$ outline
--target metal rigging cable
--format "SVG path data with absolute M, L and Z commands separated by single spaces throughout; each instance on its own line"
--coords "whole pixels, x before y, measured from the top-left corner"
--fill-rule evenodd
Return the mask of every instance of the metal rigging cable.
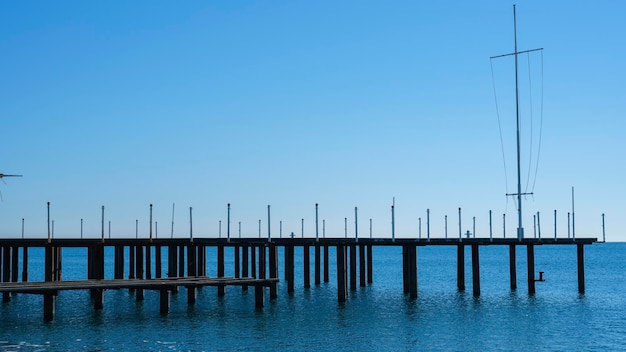
M 508 193 L 508 182 L 506 162 L 504 145 L 503 141 L 503 137 L 501 125 L 497 95 L 494 72 L 493 67 L 493 58 L 491 58 L 490 61 L 492 81 L 494 96 L 496 111 L 497 115 L 499 132 L 500 136 L 501 148 L 503 164 L 505 180 L 505 193 Z M 507 201 L 505 212 L 508 208 L 508 197 L 506 197 Z
M 540 68 L 541 74 L 541 89 L 540 112 L 540 118 L 539 137 L 537 155 L 535 173 L 532 188 L 532 192 L 534 192 L 537 176 L 539 163 L 539 159 L 541 147 L 542 137 L 543 112 L 544 94 L 544 78 L 543 55 L 543 49 L 541 52 L 541 64 Z

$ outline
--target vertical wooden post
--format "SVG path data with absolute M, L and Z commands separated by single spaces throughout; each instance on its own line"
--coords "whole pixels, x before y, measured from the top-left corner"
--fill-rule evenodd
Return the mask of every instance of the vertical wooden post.
M 458 244 L 457 247 L 457 285 L 459 291 L 465 291 L 465 255 L 464 251 L 465 247 L 463 244 Z
M 183 245 L 179 246 L 179 254 L 178 261 L 179 277 L 185 277 L 185 247 L 186 246 Z
M 367 280 L 369 284 L 373 283 L 373 246 L 368 244 L 367 249 L 367 274 L 368 278 Z
M 269 246 L 269 267 L 270 273 L 269 277 L 273 279 L 278 277 L 278 258 L 277 247 L 273 242 Z M 270 299 L 275 299 L 278 297 L 277 290 L 277 283 L 273 283 L 270 287 Z
M 18 282 L 19 268 L 19 247 L 17 246 L 13 246 L 12 249 L 12 270 L 11 281 L 14 282 Z
M 145 248 L 145 278 L 147 279 L 151 279 L 152 277 L 152 247 L 149 243 Z
M 55 280 L 57 281 L 61 281 L 62 279 L 62 247 L 55 247 L 55 251 L 54 256 L 56 265 L 55 268 Z
M 360 286 L 365 288 L 366 284 L 366 266 L 365 249 L 365 245 L 361 244 L 360 246 L 359 244 L 359 264 L 360 282 Z
M 240 278 L 241 276 L 241 272 L 240 253 L 240 246 L 236 245 L 232 248 L 234 248 L 234 277 L 236 278 Z
M 131 279 L 135 279 L 135 265 L 136 267 L 135 260 L 135 246 L 131 245 L 129 247 L 129 274 L 128 278 Z M 129 292 L 134 292 L 134 289 L 129 289 Z M 91 246 L 90 249 L 91 251 Z
M 479 244 L 472 244 L 472 272 L 473 294 L 475 296 L 480 296 L 480 273 L 479 250 Z
M 143 281 L 144 275 L 144 269 L 143 246 L 139 245 L 135 247 L 136 251 L 136 270 L 135 268 L 136 274 L 136 278 Z M 136 291 L 136 301 L 140 301 L 144 300 L 144 289 L 138 288 Z
M 330 272 L 329 268 L 330 264 L 329 257 L 329 247 L 328 245 L 324 245 L 324 282 L 329 282 L 329 272 Z
M 55 309 L 55 292 L 46 292 L 43 296 L 43 304 L 44 308 L 43 317 L 44 321 L 51 321 L 54 319 Z M 50 243 L 48 243 L 45 248 L 45 269 L 44 280 L 47 282 L 53 281 L 53 274 L 54 268 L 53 253 L 54 249 Z
M 410 290 L 409 287 L 410 286 L 409 279 L 410 274 L 409 271 L 409 259 L 408 246 L 403 244 L 402 249 L 402 268 L 403 288 L 403 292 L 404 294 L 408 294 Z
M 294 257 L 295 247 L 292 245 L 290 245 L 285 247 L 286 252 L 288 252 L 288 256 L 286 263 L 286 269 L 288 288 L 288 293 L 290 293 L 294 292 L 295 283 L 294 266 Z
M 178 251 L 177 246 L 173 245 L 169 245 L 171 246 L 168 246 L 168 277 L 172 278 L 177 277 L 178 269 L 178 260 L 177 255 Z M 172 286 L 171 290 L 173 294 L 178 292 L 178 286 Z
M 249 251 L 248 246 L 249 245 L 246 244 L 242 245 L 242 277 L 247 278 L 249 275 L 249 264 L 248 259 Z M 245 291 L 249 288 L 243 284 L 242 289 L 244 291 Z
M 251 255 L 250 259 L 251 269 L 251 277 L 256 278 L 256 245 L 252 244 L 254 245 L 251 245 Z
M 310 246 L 308 245 L 303 245 L 303 274 L 304 288 L 310 288 Z
M 347 274 L 346 261 L 346 246 L 342 245 L 337 245 L 336 249 L 337 257 L 337 265 L 336 263 L 337 271 L 337 275 L 338 297 L 338 302 L 345 302 L 347 298 L 347 282 L 346 278 Z
M 22 273 L 22 282 L 27 282 L 28 280 L 28 256 L 29 248 L 25 246 L 23 248 Z
M 320 244 L 316 241 L 315 248 L 315 256 L 314 279 L 315 285 L 320 285 L 321 281 L 321 271 L 320 273 L 321 267 L 321 249 Z
M 357 284 L 357 272 L 356 268 L 357 264 L 356 257 L 357 259 L 356 252 L 356 246 L 355 244 L 351 244 L 350 246 L 349 244 L 350 252 L 350 259 L 349 257 L 350 263 L 350 289 L 352 290 L 356 290 Z
M 157 245 L 156 247 L 155 245 L 155 272 L 156 270 L 155 277 L 158 279 L 162 277 L 162 247 L 161 245 Z
M 516 246 L 513 244 L 509 245 L 510 268 L 510 286 L 511 290 L 515 290 L 517 289 L 516 268 Z
M 411 298 L 417 298 L 418 285 L 417 268 L 417 247 L 414 245 L 410 245 L 409 248 L 409 292 Z
M 217 254 L 218 262 L 217 264 L 218 268 L 217 276 L 220 278 L 224 277 L 225 273 L 224 254 L 224 247 L 221 243 L 217 247 Z M 225 286 L 218 286 L 218 296 L 221 297 L 225 296 Z
M 160 292 L 160 314 L 166 315 L 169 314 L 170 310 L 170 293 L 168 289 L 161 289 Z
M 3 256 L 2 260 L 3 264 L 2 277 L 2 282 L 10 282 L 11 268 L 11 247 L 7 245 L 3 247 Z M 10 294 L 5 292 L 3 296 L 2 302 L 10 302 L 11 298 L 10 299 Z
M 584 294 L 585 292 L 585 281 L 584 258 L 584 244 L 578 242 L 577 247 L 577 256 L 578 278 L 578 290 L 580 294 Z
M 531 295 L 535 294 L 535 281 L 534 272 L 535 268 L 534 261 L 535 260 L 534 255 L 534 245 L 532 244 L 528 244 L 527 247 L 527 268 L 528 274 L 527 278 L 528 284 L 528 291 L 529 295 Z
M 187 273 L 188 277 L 197 277 L 197 273 L 196 256 L 197 253 L 195 244 L 192 242 L 190 242 L 187 247 Z M 187 294 L 187 299 L 188 305 L 194 305 L 196 302 L 196 286 L 186 286 Z
M 258 279 L 265 279 L 266 275 L 266 248 L 264 244 L 258 245 Z M 255 287 L 255 308 L 262 308 L 264 305 L 264 297 L 265 287 L 261 285 L 257 284 Z
M 120 266 L 123 265 L 123 260 L 121 263 L 120 260 L 120 247 L 121 246 L 117 245 L 114 248 L 114 278 L 117 279 L 123 279 L 123 273 L 121 278 L 120 276 Z

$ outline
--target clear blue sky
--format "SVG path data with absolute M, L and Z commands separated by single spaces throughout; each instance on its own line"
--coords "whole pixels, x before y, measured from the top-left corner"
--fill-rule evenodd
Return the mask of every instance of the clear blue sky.
M 51 201 L 56 236 L 78 236 L 82 217 L 86 236 L 99 237 L 102 204 L 114 236 L 134 235 L 137 218 L 141 237 L 148 235 L 149 203 L 153 204 L 160 237 L 170 235 L 172 203 L 176 203 L 175 235 L 188 236 L 188 207 L 194 207 L 194 236 L 217 236 L 220 219 L 226 233 L 226 203 L 232 203 L 231 232 L 235 237 L 240 220 L 244 236 L 257 236 L 259 218 L 267 235 L 267 204 L 272 205 L 272 236 L 278 236 L 280 219 L 284 235 L 292 231 L 299 235 L 303 217 L 306 236 L 315 236 L 315 203 L 319 203 L 320 221 L 326 219 L 326 236 L 343 236 L 346 216 L 350 235 L 354 234 L 354 207 L 359 206 L 359 235 L 368 236 L 371 217 L 375 236 L 391 236 L 391 199 L 396 201 L 396 237 L 417 237 L 420 216 L 425 237 L 427 208 L 431 211 L 431 235 L 444 236 L 444 215 L 448 215 L 449 236 L 458 236 L 458 207 L 462 207 L 463 231 L 471 230 L 474 215 L 479 236 L 488 236 L 488 211 L 494 210 L 494 235 L 502 236 L 502 213 L 507 212 L 507 236 L 515 237 L 516 217 L 515 202 L 504 194 L 516 192 L 513 57 L 492 61 L 507 165 L 505 175 L 489 56 L 513 52 L 512 1 L 362 1 L 0 1 L 0 172 L 25 175 L 0 185 L 0 237 L 18 237 L 25 217 L 27 237 L 46 236 L 46 202 Z M 602 237 L 601 214 L 606 212 L 607 240 L 626 241 L 625 173 L 626 89 L 625 3 L 618 1 L 532 1 L 517 2 L 519 50 L 543 47 L 543 72 L 540 53 L 520 56 L 523 190 L 536 193 L 523 202 L 526 236 L 533 236 L 533 213 L 541 212 L 542 236 L 553 236 L 553 211 L 558 210 L 558 236 L 567 236 L 567 212 L 571 210 L 571 186 L 576 188 L 576 236 Z M 532 188 L 542 110 L 541 150 L 536 182 Z

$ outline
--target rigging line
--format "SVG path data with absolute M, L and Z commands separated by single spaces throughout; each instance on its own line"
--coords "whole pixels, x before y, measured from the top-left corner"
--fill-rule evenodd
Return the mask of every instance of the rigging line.
M 535 184 L 536 184 L 539 163 L 539 159 L 541 147 L 542 137 L 543 114 L 544 92 L 544 78 L 543 55 L 543 51 L 541 51 L 541 63 L 540 67 L 541 75 L 541 89 L 540 112 L 540 120 L 539 135 L 537 155 L 535 172 L 532 189 L 534 193 Z
M 528 193 L 528 187 L 530 182 L 530 178 L 532 166 L 533 152 L 533 114 L 532 83 L 531 72 L 530 57 L 530 53 L 527 53 L 528 78 L 529 90 L 529 101 L 530 109 L 529 107 L 530 125 L 530 138 L 529 149 L 530 147 L 529 155 L 527 179 L 526 183 L 525 192 Z
M 493 67 L 493 58 L 491 58 L 490 61 L 492 80 L 493 90 L 497 116 L 498 121 L 498 125 L 500 137 L 501 147 L 503 162 L 505 181 L 505 193 L 509 192 L 508 191 L 508 182 L 505 153 L 503 139 L 501 124 L 498 103 L 496 89 L 494 72 Z M 508 196 L 507 199 L 508 204 Z

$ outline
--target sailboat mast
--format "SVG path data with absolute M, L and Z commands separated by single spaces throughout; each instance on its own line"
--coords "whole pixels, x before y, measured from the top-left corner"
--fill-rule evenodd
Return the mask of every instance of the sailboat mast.
M 514 40 L 515 74 L 515 86 L 516 108 L 516 119 L 517 151 L 517 175 L 518 183 L 517 187 L 518 209 L 518 223 L 517 236 L 519 240 L 523 239 L 524 235 L 522 220 L 521 176 L 520 151 L 520 125 L 519 102 L 518 73 L 518 54 L 516 30 L 516 6 L 513 4 L 514 16 Z

